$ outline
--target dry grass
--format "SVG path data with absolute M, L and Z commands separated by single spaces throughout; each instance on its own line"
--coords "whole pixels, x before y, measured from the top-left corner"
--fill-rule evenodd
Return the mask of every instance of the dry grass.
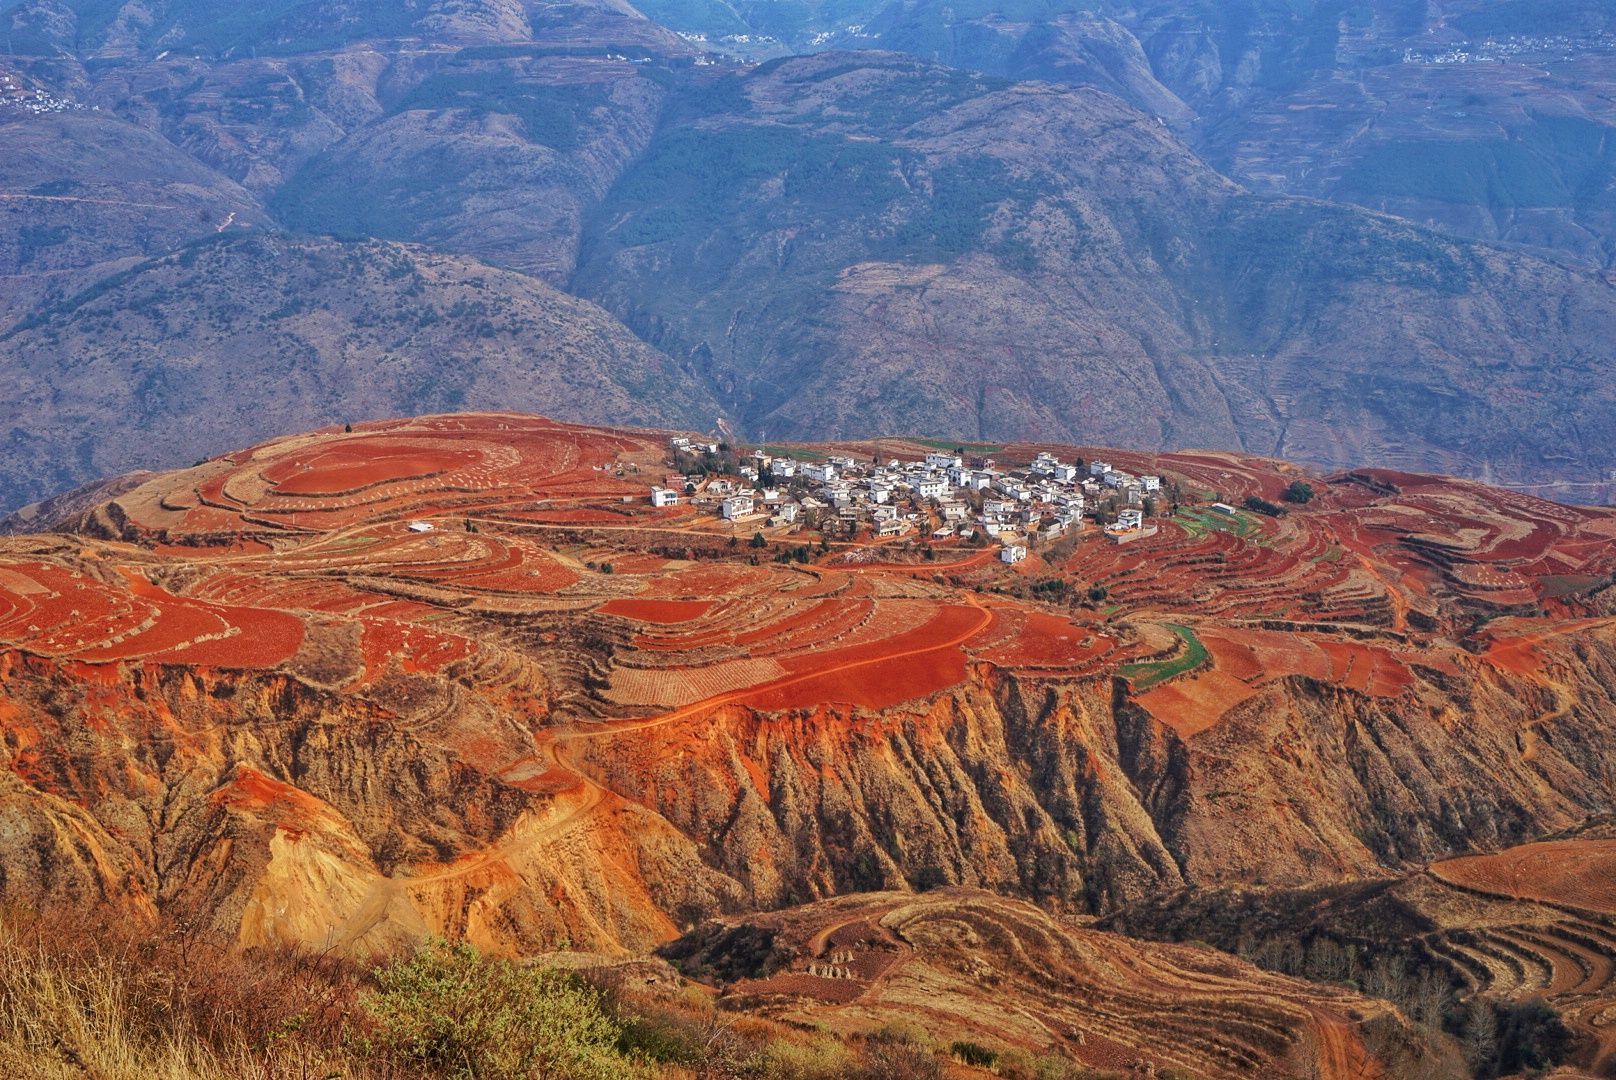
M 652 1077 L 665 1080 L 939 1080 L 948 1064 L 947 1054 L 908 1033 L 888 1030 L 853 1036 L 799 1030 L 765 1019 L 716 1009 L 710 996 L 691 985 L 674 994 L 605 990 L 598 1026 L 610 1040 L 586 1061 L 567 1058 L 565 1031 L 546 1053 L 514 1053 L 533 1042 L 533 1033 L 567 1019 L 547 1012 L 509 1038 L 490 1026 L 477 1067 L 424 1058 L 416 1034 L 435 1032 L 467 1005 L 487 1004 L 504 984 L 486 975 L 513 970 L 495 959 L 412 978 L 432 948 L 374 967 L 294 950 L 241 949 L 228 935 L 185 922 L 142 924 L 110 912 L 39 915 L 0 912 L 0 1077 L 34 1080 L 395 1080 L 476 1076 L 488 1080 L 580 1080 L 584 1077 Z
M 14 913 L 0 920 L 0 1076 L 41 1079 L 90 1077 L 99 1080 L 288 1080 L 337 1074 L 357 1078 L 388 1076 L 389 1070 L 355 1059 L 344 1048 L 364 974 L 359 968 L 330 958 L 279 951 L 240 951 L 226 936 L 185 924 L 160 927 L 132 925 L 126 915 L 56 915 L 48 919 Z

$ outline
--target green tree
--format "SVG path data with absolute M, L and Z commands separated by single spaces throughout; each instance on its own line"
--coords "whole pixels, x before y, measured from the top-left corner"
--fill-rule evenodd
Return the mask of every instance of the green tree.
M 1312 486 L 1300 480 L 1293 480 L 1284 491 L 1282 496 L 1285 501 L 1295 504 L 1306 504 L 1314 498 L 1316 493 Z

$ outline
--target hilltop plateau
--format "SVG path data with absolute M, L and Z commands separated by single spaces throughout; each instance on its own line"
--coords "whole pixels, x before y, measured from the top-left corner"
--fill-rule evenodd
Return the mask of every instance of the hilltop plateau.
M 1163 1067 L 1198 1057 L 1197 1075 L 1238 1075 L 1264 1060 L 1286 1075 L 1445 1075 L 1452 1051 L 1440 1023 L 1406 1029 L 1403 1014 L 1324 988 L 1284 984 L 1206 952 L 1163 950 L 1078 930 L 1084 916 L 1124 918 L 1180 892 L 1282 898 L 1323 886 L 1394 882 L 1427 866 L 1444 889 L 1514 890 L 1512 904 L 1580 907 L 1567 932 L 1536 935 L 1545 954 L 1581 946 L 1603 956 L 1611 930 L 1597 875 L 1565 863 L 1565 890 L 1543 895 L 1505 884 L 1483 858 L 1606 815 L 1616 797 L 1616 511 L 1572 508 L 1466 481 L 1371 469 L 1311 477 L 1288 463 L 1217 453 L 1148 454 L 1040 445 L 966 447 L 1008 475 L 1070 455 L 1160 479 L 1146 527 L 1124 535 L 1079 529 L 1039 542 L 1013 565 L 994 546 L 928 531 L 851 536 L 797 478 L 786 484 L 805 516 L 717 515 L 732 460 L 671 449 L 666 433 L 600 429 L 506 413 L 449 415 L 325 428 L 34 510 L 30 534 L 0 540 L 0 893 L 25 905 L 110 902 L 139 917 L 186 910 L 248 946 L 288 942 L 364 955 L 438 933 L 534 955 L 566 945 L 622 955 L 669 948 L 714 972 L 736 1003 L 783 1017 L 861 1019 L 871 1025 L 943 981 L 999 1044 L 1039 1049 L 1046 1038 L 969 1003 L 1043 999 L 1055 1041 L 1113 1068 L 1142 1054 Z M 938 445 L 904 439 L 771 449 L 778 467 L 791 460 L 918 461 Z M 1458 929 L 1449 938 L 1450 971 L 1473 973 L 1461 994 L 1512 1000 L 1536 983 L 1479 975 L 1493 946 Z M 1579 1031 L 1593 1030 L 1611 997 L 1597 965 L 1575 987 L 1533 960 L 1551 990 L 1581 995 L 1566 1012 Z M 1165 996 L 1195 989 L 1173 1042 L 1142 1037 Z M 1540 889 L 1558 890 L 1554 847 L 1520 848 Z M 647 495 L 677 467 L 694 495 L 653 507 Z M 1036 940 L 1058 969 L 1029 969 L 1014 939 Z M 870 948 L 892 978 L 836 955 Z M 1140 914 L 1112 929 L 1175 936 Z M 1108 1018 L 1047 1003 L 1119 1002 Z M 1213 1007 L 1225 979 L 1250 1006 Z M 739 953 L 748 940 L 778 944 L 766 962 Z M 1206 1038 L 1247 1030 L 1209 1053 Z

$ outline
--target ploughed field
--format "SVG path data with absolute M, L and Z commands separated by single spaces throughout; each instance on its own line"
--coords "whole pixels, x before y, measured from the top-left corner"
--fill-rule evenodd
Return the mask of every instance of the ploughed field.
M 1571 825 L 1614 800 L 1607 674 L 1616 655 L 1616 512 L 1566 507 L 1461 481 L 1368 470 L 1309 480 L 1318 496 L 1281 516 L 1208 510 L 1212 501 L 1278 500 L 1297 472 L 1283 463 L 1224 455 L 1102 453 L 1123 469 L 1161 474 L 1168 486 L 1154 536 L 1114 545 L 1094 526 L 1011 567 L 970 544 L 866 545 L 746 520 L 734 526 L 688 504 L 653 509 L 646 495 L 669 473 L 666 436 L 490 413 L 390 421 L 281 439 L 150 479 L 43 534 L 0 540 L 0 814 L 15 842 L 0 851 L 0 882 L 21 900 L 102 896 L 141 912 L 185 904 L 252 941 L 289 940 L 366 952 L 436 931 L 519 952 L 570 942 L 610 951 L 648 949 L 716 913 L 759 910 L 855 891 L 963 885 L 1031 898 L 1054 910 L 1097 912 L 1182 884 L 1309 883 L 1485 851 Z M 1362 1055 L 1331 1004 L 1250 1024 L 1292 1026 L 1320 1053 Z M 1236 1073 L 1244 1054 L 1294 1054 L 1296 1045 L 1249 1041 L 1220 1052 Z M 927 446 L 888 440 L 841 451 L 918 458 Z M 1042 448 L 1011 445 L 994 456 L 1009 467 Z M 1162 1063 L 1201 1052 L 1190 1030 Z

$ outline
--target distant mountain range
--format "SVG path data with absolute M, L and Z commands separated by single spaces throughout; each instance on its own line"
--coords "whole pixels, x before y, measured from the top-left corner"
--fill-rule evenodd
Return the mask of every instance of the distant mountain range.
M 1549 33 L 1542 5 L 1370 3 L 942 4 L 557 4 L 496 0 L 415 3 L 25 0 L 0 6 L 0 372 L 17 390 L 0 403 L 0 506 L 12 507 L 118 470 L 179 464 L 279 430 L 456 407 L 526 409 L 581 419 L 710 427 L 720 414 L 749 436 L 815 438 L 925 429 L 949 436 L 1240 448 L 1330 466 L 1370 463 L 1450 471 L 1591 501 L 1615 491 L 1611 205 L 1609 4 L 1557 4 Z

